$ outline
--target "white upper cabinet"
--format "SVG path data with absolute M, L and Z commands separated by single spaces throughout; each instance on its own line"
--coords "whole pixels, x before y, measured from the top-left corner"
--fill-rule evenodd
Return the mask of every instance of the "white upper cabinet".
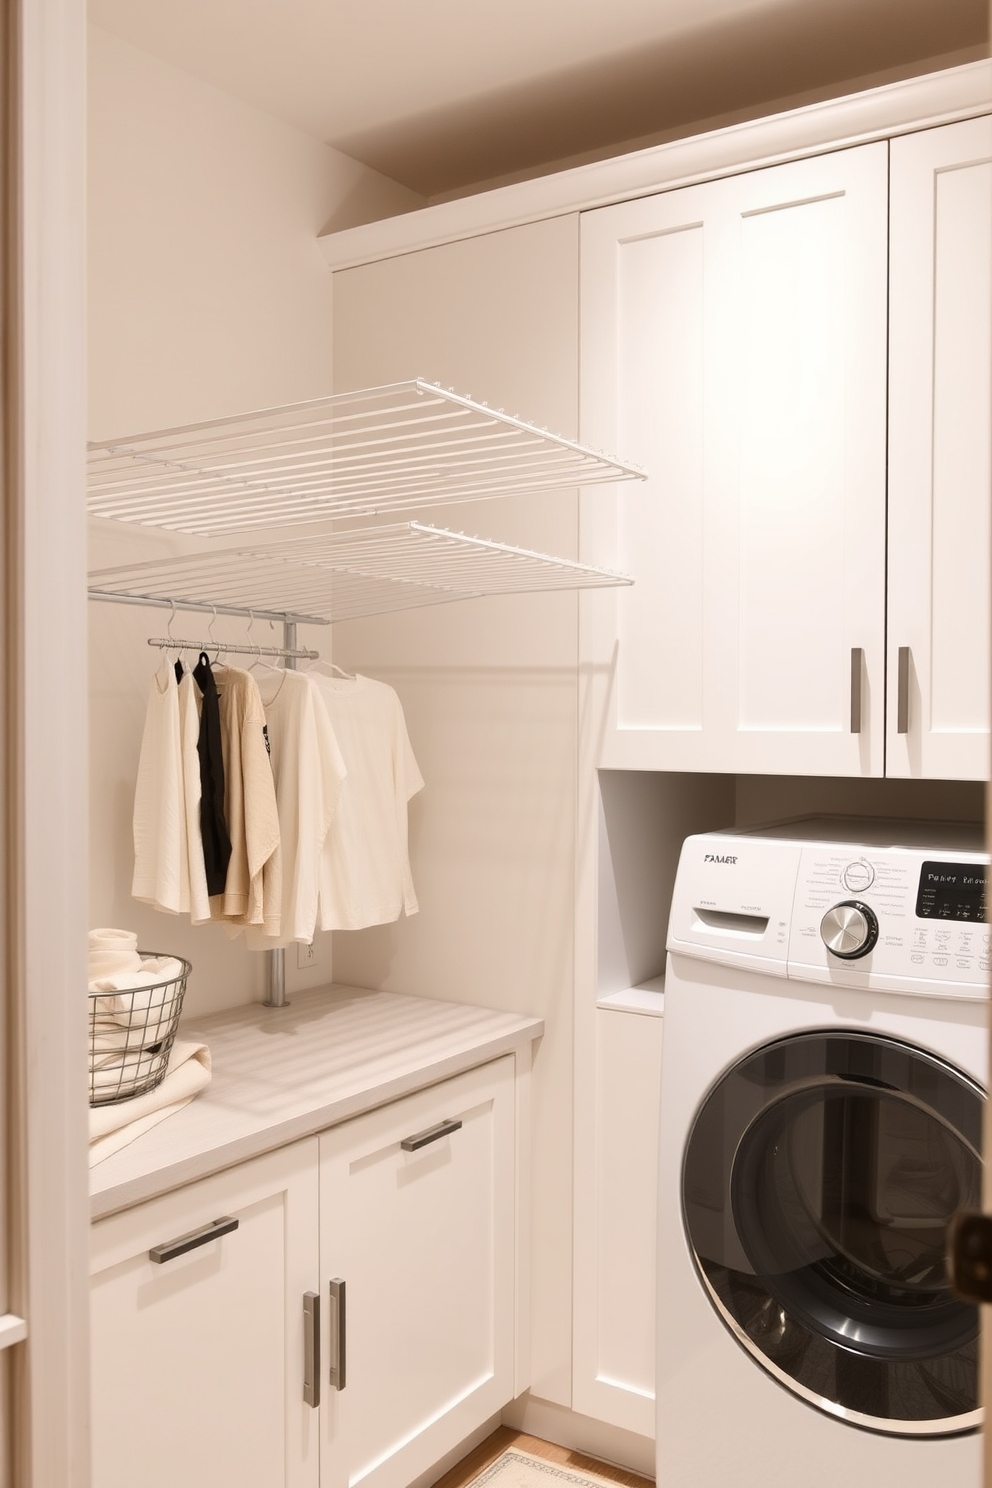
M 585 502 L 582 557 L 598 556 L 635 575 L 635 588 L 586 606 L 586 657 L 611 677 L 600 764 L 607 767 L 880 776 L 884 769 L 887 145 L 878 143 L 619 204 L 583 215 L 581 243 L 581 436 L 593 445 L 620 450 L 650 472 L 647 485 L 618 494 L 615 523 Z
M 990 451 L 992 440 L 992 120 L 984 118 L 936 128 L 891 141 L 889 580 L 887 774 L 898 776 L 983 779 L 989 775 L 990 651 L 989 562 L 990 550 Z

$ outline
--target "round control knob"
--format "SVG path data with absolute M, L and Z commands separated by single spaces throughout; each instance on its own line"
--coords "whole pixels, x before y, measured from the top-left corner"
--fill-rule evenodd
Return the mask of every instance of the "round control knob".
M 823 942 L 831 953 L 841 959 L 852 960 L 865 956 L 871 951 L 878 939 L 878 921 L 872 909 L 860 900 L 842 901 L 826 912 L 820 923 L 820 932 Z

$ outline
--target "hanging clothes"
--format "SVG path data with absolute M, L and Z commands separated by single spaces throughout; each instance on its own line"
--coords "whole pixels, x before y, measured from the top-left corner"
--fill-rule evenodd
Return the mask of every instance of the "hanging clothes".
M 224 893 L 231 846 L 224 814 L 224 769 L 217 688 L 208 656 L 202 651 L 193 674 L 202 696 L 198 742 L 201 790 L 200 823 L 208 891 L 211 896 Z
M 266 733 L 266 719 L 256 679 L 248 671 L 227 666 L 216 680 L 225 781 L 225 818 L 232 849 L 223 893 L 210 900 L 211 917 L 257 926 L 264 923 L 264 868 L 281 843 L 276 791 Z
M 192 673 L 177 661 L 177 667 L 181 763 L 185 807 L 189 894 L 189 912 L 192 923 L 197 924 L 210 920 L 210 907 L 200 821 L 201 797 L 202 793 L 198 747 L 200 724 L 200 692 Z
M 263 923 L 247 928 L 247 941 L 251 948 L 262 949 L 295 941 L 312 942 L 317 919 L 321 853 L 340 798 L 346 770 L 329 718 L 310 676 L 292 670 L 265 669 L 258 684 L 266 719 L 279 820 L 280 844 L 263 868 Z
M 306 674 L 312 678 L 339 744 L 347 773 L 337 812 L 321 854 L 318 926 L 321 930 L 354 929 L 394 922 L 403 912 L 410 916 L 418 911 L 408 852 L 408 801 L 425 785 L 410 745 L 401 703 L 394 689 L 369 677 L 338 678 L 318 666 Z
M 170 913 L 187 912 L 190 903 L 187 828 L 180 725 L 179 690 L 172 664 L 164 658 L 153 678 L 147 705 L 139 757 L 132 822 L 135 858 L 132 887 L 133 898 Z

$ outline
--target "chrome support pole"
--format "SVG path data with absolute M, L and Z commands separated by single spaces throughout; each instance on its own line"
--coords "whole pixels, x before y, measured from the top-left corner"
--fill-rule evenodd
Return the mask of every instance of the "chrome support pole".
M 286 995 L 285 962 L 285 950 L 280 947 L 266 952 L 266 997 L 263 1005 L 273 1008 L 281 1008 L 289 1005 Z M 297 624 L 295 620 L 285 619 L 283 626 L 283 644 L 286 651 L 291 652 L 297 650 Z M 295 669 L 295 657 L 288 655 L 284 657 L 285 669 Z

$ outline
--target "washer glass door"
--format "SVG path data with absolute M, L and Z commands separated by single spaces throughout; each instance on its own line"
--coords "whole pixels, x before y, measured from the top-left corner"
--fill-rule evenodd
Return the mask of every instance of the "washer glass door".
M 683 1219 L 696 1264 L 716 1310 L 741 1344 L 776 1378 L 812 1404 L 863 1427 L 902 1434 L 946 1434 L 978 1426 L 978 1310 L 952 1294 L 945 1265 L 945 1230 L 956 1209 L 981 1207 L 981 1127 L 984 1096 L 979 1086 L 953 1067 L 906 1043 L 862 1033 L 831 1030 L 783 1038 L 745 1057 L 717 1082 L 698 1112 L 686 1149 L 683 1176 Z

